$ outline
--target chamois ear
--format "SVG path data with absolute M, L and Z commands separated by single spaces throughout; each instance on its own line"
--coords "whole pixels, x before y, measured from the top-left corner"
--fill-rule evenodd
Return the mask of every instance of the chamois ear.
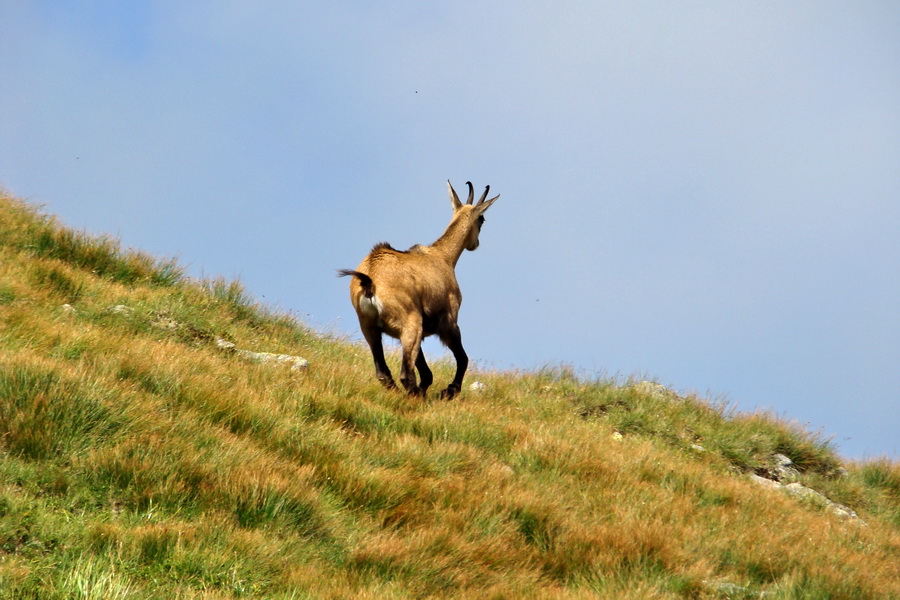
M 497 196 L 485 201 L 482 196 L 482 200 L 475 206 L 478 216 L 482 214 L 501 196 L 497 194 Z
M 457 194 L 453 188 L 449 180 L 448 181 L 448 186 L 451 203 L 451 205 L 455 211 L 462 207 L 462 203 L 461 203 Z

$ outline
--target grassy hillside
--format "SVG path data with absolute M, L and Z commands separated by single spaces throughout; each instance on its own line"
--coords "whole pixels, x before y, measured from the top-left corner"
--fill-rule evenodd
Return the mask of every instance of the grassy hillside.
M 617 598 L 900 598 L 900 466 L 887 460 L 845 465 L 822 437 L 768 414 L 739 414 L 698 398 L 679 398 L 655 385 L 579 380 L 561 368 L 532 373 L 470 373 L 485 386 L 450 402 L 413 400 L 376 384 L 366 347 L 318 335 L 292 319 L 256 305 L 235 282 L 187 280 L 175 263 L 120 249 L 117 243 L 69 231 L 14 198 L 0 194 L 0 598 Z M 750 477 L 794 479 L 856 512 L 859 518 L 838 515 L 817 497 L 802 498 Z M 257 360 L 240 350 L 298 355 L 310 362 L 306 369 Z M 450 379 L 453 365 L 437 364 L 436 383 Z M 791 458 L 795 472 L 779 471 L 777 453 Z

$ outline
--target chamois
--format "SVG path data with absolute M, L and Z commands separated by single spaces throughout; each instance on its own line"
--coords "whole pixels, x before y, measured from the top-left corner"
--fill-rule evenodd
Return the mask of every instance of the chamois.
M 479 244 L 479 233 L 485 220 L 483 214 L 500 195 L 485 201 L 491 186 L 486 187 L 478 202 L 473 205 L 474 189 L 471 182 L 466 182 L 469 189 L 467 202 L 463 204 L 448 180 L 448 189 L 453 210 L 451 222 L 439 239 L 429 246 L 416 245 L 406 251 L 398 251 L 386 243 L 377 244 L 355 270 L 343 269 L 338 271 L 339 276 L 353 276 L 350 286 L 351 301 L 357 313 L 361 330 L 372 352 L 377 378 L 388 389 L 397 388 L 386 362 L 382 342 L 383 333 L 400 340 L 402 351 L 400 382 L 409 395 L 424 397 L 434 378 L 421 349 L 422 338 L 435 334 L 453 353 L 457 367 L 454 379 L 440 395 L 445 399 L 451 399 L 460 392 L 468 360 L 462 344 L 457 319 L 462 298 L 455 274 L 455 267 L 463 250 L 475 251 Z M 417 386 L 414 368 L 418 369 L 420 381 Z

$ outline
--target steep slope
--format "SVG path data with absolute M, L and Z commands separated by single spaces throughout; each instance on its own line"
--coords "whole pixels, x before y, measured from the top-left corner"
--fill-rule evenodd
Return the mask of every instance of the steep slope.
M 580 380 L 561 368 L 532 373 L 472 373 L 485 386 L 452 402 L 414 400 L 381 389 L 372 376 L 365 348 L 314 333 L 292 319 L 254 304 L 236 282 L 187 280 L 175 263 L 120 249 L 116 242 L 72 232 L 8 195 L 1 195 L 0 216 L 0 593 L 4 598 L 756 598 L 900 598 L 900 467 L 886 460 L 844 465 L 822 438 L 768 414 L 740 415 L 697 398 L 680 398 L 656 385 Z M 816 490 L 859 516 L 836 510 L 818 495 L 794 496 L 775 479 Z M 253 360 L 259 356 L 242 350 L 304 357 L 310 365 Z M 452 365 L 438 364 L 435 379 L 450 379 Z

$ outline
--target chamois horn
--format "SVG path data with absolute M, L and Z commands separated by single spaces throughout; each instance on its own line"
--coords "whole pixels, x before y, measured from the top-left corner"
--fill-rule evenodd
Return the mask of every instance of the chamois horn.
M 488 194 L 490 189 L 490 185 L 487 185 L 482 195 L 477 204 L 478 205 L 479 205 L 483 204 Z

